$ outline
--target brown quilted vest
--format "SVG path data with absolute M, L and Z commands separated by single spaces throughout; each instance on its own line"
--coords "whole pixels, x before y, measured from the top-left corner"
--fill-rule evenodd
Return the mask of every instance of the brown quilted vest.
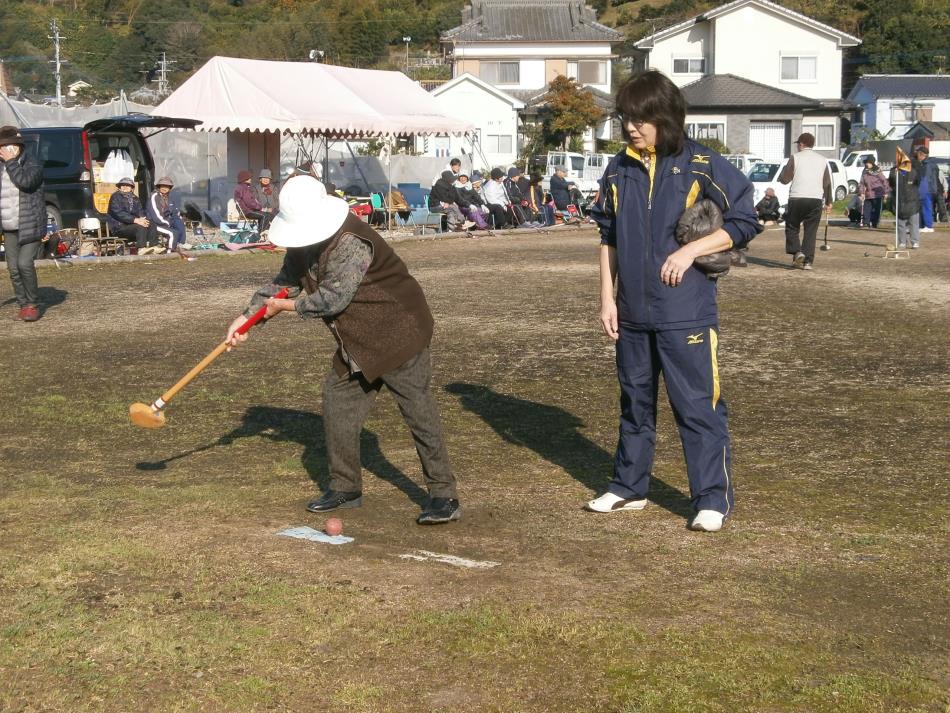
M 350 213 L 343 225 L 320 252 L 316 265 L 312 265 L 303 280 L 303 288 L 311 294 L 325 275 L 327 260 L 341 237 L 349 233 L 372 245 L 373 255 L 371 263 L 352 300 L 342 313 L 324 319 L 340 346 L 359 366 L 366 378 L 371 381 L 403 364 L 429 346 L 433 332 L 434 322 L 421 287 L 389 244 L 368 225 Z M 334 358 L 334 368 L 342 377 L 348 370 L 339 350 Z

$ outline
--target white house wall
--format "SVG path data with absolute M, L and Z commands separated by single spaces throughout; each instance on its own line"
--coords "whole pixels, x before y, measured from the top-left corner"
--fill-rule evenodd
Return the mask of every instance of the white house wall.
M 730 74 L 782 90 L 816 99 L 840 98 L 841 94 L 841 73 L 842 55 L 835 38 L 794 22 L 782 16 L 751 6 L 746 6 L 709 21 L 700 22 L 672 36 L 657 41 L 648 58 L 648 65 L 665 73 L 680 87 L 701 78 L 698 74 L 673 74 L 673 59 L 705 57 L 707 74 Z M 816 80 L 782 80 L 782 56 L 814 56 L 816 60 Z
M 712 60 L 712 50 L 710 36 L 710 23 L 705 22 L 697 24 L 681 33 L 662 40 L 656 43 L 654 49 L 650 51 L 649 66 L 666 74 L 677 86 L 681 87 L 702 78 L 703 74 L 674 74 L 673 67 L 673 60 L 684 58 L 705 58 L 707 62 L 707 74 L 712 74 L 716 70 L 709 64 Z
M 545 64 L 545 60 L 555 60 L 600 59 L 606 62 L 606 82 L 602 84 L 585 84 L 609 93 L 611 88 L 611 59 L 612 55 L 610 45 L 594 43 L 585 44 L 540 43 L 519 45 L 511 43 L 478 43 L 473 45 L 456 45 L 453 49 L 453 76 L 459 76 L 459 67 L 462 60 L 497 61 L 501 60 L 508 61 L 518 60 L 520 64 L 519 84 L 501 85 L 503 90 L 525 90 L 542 89 L 547 86 Z
M 470 121 L 475 126 L 481 141 L 482 151 L 488 135 L 510 135 L 512 151 L 504 153 L 485 153 L 485 161 L 477 154 L 473 159 L 474 165 L 479 168 L 486 168 L 483 163 L 488 162 L 487 169 L 496 166 L 507 166 L 513 163 L 517 156 L 518 121 L 517 113 L 510 103 L 491 93 L 471 81 L 460 81 L 459 83 L 433 96 L 441 109 L 447 114 Z M 451 156 L 458 156 L 464 153 L 471 153 L 472 149 L 469 140 L 463 137 L 451 136 L 449 142 Z M 425 151 L 426 141 L 419 139 L 416 147 L 430 155 L 434 152 L 430 149 Z M 435 143 L 430 139 L 428 143 L 430 147 Z
M 835 38 L 799 24 L 779 15 L 751 6 L 747 6 L 721 16 L 714 20 L 715 55 L 713 65 L 717 74 L 732 74 L 782 90 L 815 99 L 840 98 L 842 55 Z M 781 71 L 782 57 L 794 55 L 817 57 L 816 80 L 783 80 Z
M 521 81 L 520 86 L 526 88 L 541 88 L 546 86 L 545 77 L 545 59 L 539 59 L 535 60 L 523 59 L 520 62 L 520 77 Z
M 893 139 L 900 139 L 917 120 L 896 124 L 892 124 L 892 105 L 905 106 L 911 105 L 932 107 L 931 121 L 940 122 L 950 122 L 950 98 L 930 98 L 924 97 L 908 98 L 882 98 L 875 100 L 862 96 L 863 92 L 855 96 L 855 103 L 864 107 L 864 126 L 870 129 L 875 129 L 885 136 L 893 127 L 894 131 L 888 138 Z

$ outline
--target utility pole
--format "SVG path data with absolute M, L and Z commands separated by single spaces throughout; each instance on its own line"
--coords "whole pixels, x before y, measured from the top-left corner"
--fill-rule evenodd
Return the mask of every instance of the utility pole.
M 167 74 L 169 65 L 176 63 L 175 61 L 166 59 L 166 54 L 163 50 L 162 54 L 162 58 L 159 64 L 159 76 L 158 80 L 159 86 L 158 90 L 159 94 L 163 96 L 168 93 L 168 83 Z
M 47 37 L 54 41 L 54 45 L 55 59 L 49 62 L 55 64 L 55 70 L 54 74 L 56 82 L 56 101 L 57 105 L 62 106 L 61 71 L 60 46 L 60 41 L 67 39 L 59 34 L 59 28 L 55 17 L 50 23 L 50 30 L 53 34 Z

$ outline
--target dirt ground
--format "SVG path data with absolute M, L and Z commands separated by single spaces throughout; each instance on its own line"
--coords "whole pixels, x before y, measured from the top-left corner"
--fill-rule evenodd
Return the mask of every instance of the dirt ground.
M 720 366 L 733 440 L 737 509 L 721 534 L 688 532 L 688 489 L 678 438 L 663 398 L 651 504 L 642 512 L 600 516 L 580 507 L 608 483 L 617 430 L 618 390 L 611 346 L 597 328 L 597 236 L 588 228 L 492 237 L 407 241 L 395 245 L 425 289 L 436 319 L 434 386 L 461 486 L 464 519 L 444 527 L 420 529 L 413 520 L 425 495 L 413 444 L 389 395 L 382 395 L 363 432 L 364 507 L 342 513 L 351 544 L 334 546 L 277 536 L 286 527 L 324 525 L 303 507 L 327 481 L 320 396 L 333 345 L 323 325 L 285 315 L 256 330 L 245 347 L 218 360 L 170 404 L 166 429 L 142 432 L 128 424 L 127 405 L 156 398 L 216 345 L 253 290 L 276 272 L 280 256 L 264 254 L 43 267 L 40 277 L 47 312 L 37 324 L 14 323 L 10 283 L 0 274 L 0 702 L 1 711 L 751 711 L 947 711 L 950 704 L 946 477 L 950 415 L 950 229 L 928 235 L 908 259 L 881 259 L 889 233 L 833 227 L 812 273 L 789 269 L 781 229 L 769 229 L 753 242 L 748 269 L 735 269 L 720 282 Z M 468 568 L 432 558 L 452 555 L 484 565 Z

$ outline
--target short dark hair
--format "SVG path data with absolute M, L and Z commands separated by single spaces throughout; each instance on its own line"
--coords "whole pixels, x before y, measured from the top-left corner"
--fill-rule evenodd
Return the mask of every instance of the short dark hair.
M 668 77 L 655 69 L 633 75 L 622 84 L 617 93 L 615 103 L 624 138 L 629 142 L 630 138 L 626 129 L 626 121 L 642 121 L 654 124 L 657 128 L 656 152 L 660 155 L 675 155 L 682 149 L 685 133 L 686 102 L 680 90 Z
M 800 135 L 796 141 L 796 143 L 803 146 L 807 148 L 812 148 L 815 146 L 816 140 L 814 135 L 808 132 L 805 132 Z
M 456 165 L 461 166 L 461 160 L 458 158 L 452 158 L 449 163 L 449 165 Z

